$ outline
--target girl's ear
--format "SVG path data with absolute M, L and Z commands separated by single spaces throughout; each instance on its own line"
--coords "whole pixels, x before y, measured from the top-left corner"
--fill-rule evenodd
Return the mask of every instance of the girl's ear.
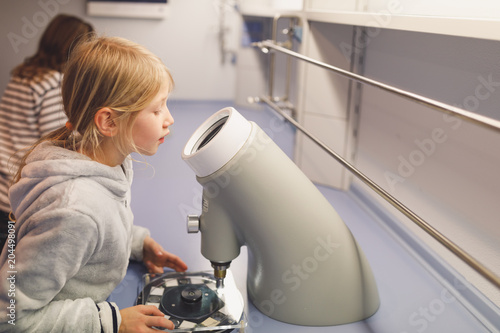
M 100 133 L 104 136 L 110 137 L 115 136 L 118 132 L 118 127 L 114 119 L 116 118 L 116 113 L 110 108 L 105 107 L 100 109 L 96 112 L 94 117 L 94 121 Z

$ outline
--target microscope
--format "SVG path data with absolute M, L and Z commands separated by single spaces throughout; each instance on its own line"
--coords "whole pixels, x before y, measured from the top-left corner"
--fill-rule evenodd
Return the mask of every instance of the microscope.
M 233 108 L 225 108 L 210 116 L 194 133 L 183 148 L 182 157 L 194 172 L 203 189 L 201 216 L 188 216 L 188 232 L 201 232 L 201 254 L 211 262 L 218 287 L 223 287 L 225 274 L 232 260 L 238 257 L 241 246 L 248 246 L 247 290 L 249 299 L 264 314 L 274 319 L 291 324 L 310 326 L 329 326 L 354 322 L 368 318 L 376 312 L 380 303 L 378 292 L 373 274 L 362 250 L 338 214 L 318 189 L 258 125 L 247 120 Z

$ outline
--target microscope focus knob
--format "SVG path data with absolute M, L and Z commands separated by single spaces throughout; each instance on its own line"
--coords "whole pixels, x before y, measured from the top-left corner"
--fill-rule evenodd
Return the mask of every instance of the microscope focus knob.
M 190 233 L 195 233 L 199 232 L 200 228 L 200 223 L 199 216 L 195 215 L 188 215 L 187 218 L 187 232 Z

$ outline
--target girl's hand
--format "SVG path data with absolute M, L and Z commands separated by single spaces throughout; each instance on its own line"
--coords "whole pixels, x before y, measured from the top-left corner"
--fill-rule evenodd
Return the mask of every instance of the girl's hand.
M 155 241 L 149 236 L 147 236 L 144 241 L 143 254 L 143 260 L 147 268 L 150 273 L 163 273 L 163 268 L 168 267 L 173 269 L 178 272 L 183 272 L 187 270 L 187 265 L 177 256 L 170 253 L 166 251 Z
M 151 305 L 138 305 L 120 310 L 120 314 L 122 319 L 119 329 L 119 333 L 129 333 L 158 332 L 158 330 L 152 328 L 153 326 L 165 328 L 171 330 L 175 328 L 173 323 L 169 320 L 165 318 L 163 313 L 156 307 Z

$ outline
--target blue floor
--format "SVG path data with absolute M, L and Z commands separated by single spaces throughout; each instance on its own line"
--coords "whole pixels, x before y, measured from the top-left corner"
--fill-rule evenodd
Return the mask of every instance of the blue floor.
M 342 217 L 364 251 L 372 267 L 380 293 L 381 305 L 375 315 L 361 322 L 331 327 L 307 327 L 285 324 L 269 318 L 260 313 L 246 298 L 246 252 L 243 248 L 241 255 L 232 263 L 231 268 L 237 284 L 245 299 L 246 313 L 249 323 L 245 332 L 281 332 L 396 333 L 447 333 L 496 332 L 492 325 L 488 329 L 441 284 L 387 229 L 353 194 L 324 187 L 318 187 Z M 152 235 L 165 249 L 182 257 L 189 267 L 189 271 L 211 270 L 210 263 L 200 254 L 200 235 L 186 233 L 186 214 L 200 214 L 201 208 L 201 187 L 196 181 L 193 172 L 181 158 L 181 150 L 195 129 L 213 113 L 226 106 L 230 106 L 230 102 L 199 102 L 173 101 L 168 105 L 175 120 L 168 137 L 155 156 L 144 158 L 136 156 L 132 204 L 136 224 L 148 227 Z M 254 121 L 269 134 L 290 157 L 293 151 L 294 130 L 268 110 L 248 110 L 237 108 L 248 119 Z M 138 291 L 138 282 L 144 270 L 140 265 L 132 265 L 126 278 L 111 296 L 111 300 L 116 301 L 121 308 L 133 305 Z

